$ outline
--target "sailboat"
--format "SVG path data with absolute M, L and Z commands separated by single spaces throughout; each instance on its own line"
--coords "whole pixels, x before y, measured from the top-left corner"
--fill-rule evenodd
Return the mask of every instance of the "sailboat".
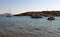
M 10 13 L 11 12 L 9 8 L 9 14 L 8 12 L 6 16 L 7 17 L 12 17 L 12 13 L 11 15 Z

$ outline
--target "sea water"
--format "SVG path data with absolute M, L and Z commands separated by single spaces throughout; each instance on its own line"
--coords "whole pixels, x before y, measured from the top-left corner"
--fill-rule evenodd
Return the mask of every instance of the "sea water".
M 22 30 L 33 31 L 38 31 L 43 30 L 48 31 L 49 30 L 54 32 L 55 30 L 55 32 L 58 31 L 59 33 L 60 29 L 60 17 L 56 17 L 54 18 L 56 19 L 51 21 L 46 19 L 49 17 L 37 18 L 32 18 L 29 16 L 16 16 L 10 17 L 0 16 L 0 30 L 16 30 L 17 32 Z

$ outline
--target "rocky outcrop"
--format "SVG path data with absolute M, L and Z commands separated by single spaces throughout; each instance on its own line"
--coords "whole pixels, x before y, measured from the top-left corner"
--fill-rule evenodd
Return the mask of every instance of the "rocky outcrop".
M 40 11 L 42 12 L 36 11 L 38 12 L 26 12 L 21 14 L 13 15 L 16 16 L 34 16 L 32 15 L 41 16 L 60 16 L 60 11 Z

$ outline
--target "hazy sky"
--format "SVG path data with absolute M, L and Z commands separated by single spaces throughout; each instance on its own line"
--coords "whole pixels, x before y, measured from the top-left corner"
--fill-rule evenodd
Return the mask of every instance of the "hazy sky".
M 20 13 L 28 11 L 37 11 L 50 10 L 60 10 L 60 0 L 0 0 L 0 14 L 8 12 L 10 8 L 12 14 Z

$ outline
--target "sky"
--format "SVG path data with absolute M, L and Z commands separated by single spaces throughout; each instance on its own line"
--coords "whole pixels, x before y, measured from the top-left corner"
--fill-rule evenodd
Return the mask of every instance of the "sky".
M 7 13 L 9 13 L 9 11 L 10 9 L 10 13 L 15 14 L 22 13 L 29 11 L 40 11 L 53 10 L 60 10 L 60 0 L 0 0 L 0 14 Z

